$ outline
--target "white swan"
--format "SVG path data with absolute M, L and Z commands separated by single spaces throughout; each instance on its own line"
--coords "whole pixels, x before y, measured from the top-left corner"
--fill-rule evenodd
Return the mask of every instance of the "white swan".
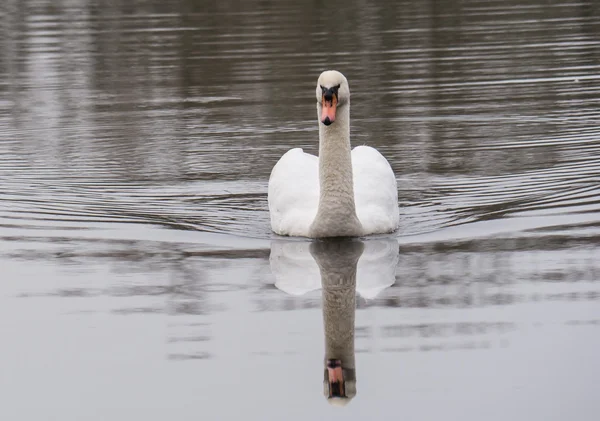
M 319 126 L 319 158 L 305 153 L 299 148 L 291 149 L 282 156 L 271 172 L 268 189 L 268 201 L 272 230 L 279 235 L 313 237 L 359 236 L 373 234 L 394 232 L 399 224 L 398 196 L 395 176 L 388 162 L 376 149 L 366 146 L 359 146 L 351 150 L 350 139 L 350 93 L 348 83 L 344 75 L 337 71 L 325 71 L 319 76 L 316 91 Z

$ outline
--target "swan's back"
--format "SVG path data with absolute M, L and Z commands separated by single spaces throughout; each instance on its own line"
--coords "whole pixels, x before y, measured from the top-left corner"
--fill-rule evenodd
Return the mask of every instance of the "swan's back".
M 397 230 L 399 223 L 399 214 L 397 184 L 395 176 L 389 163 L 376 149 L 368 146 L 358 146 L 352 150 L 352 161 L 356 212 L 366 234 L 388 233 Z

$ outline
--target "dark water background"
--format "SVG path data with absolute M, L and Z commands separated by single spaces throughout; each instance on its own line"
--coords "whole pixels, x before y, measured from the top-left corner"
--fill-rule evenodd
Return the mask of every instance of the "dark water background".
M 592 0 L 563 1 L 191 1 L 3 0 L 0 10 L 0 338 L 0 418 L 5 420 L 342 419 L 596 420 L 599 412 L 600 346 L 600 4 Z M 266 199 L 267 177 L 278 158 L 292 146 L 318 152 L 314 89 L 319 72 L 333 67 L 348 76 L 352 93 L 352 143 L 376 146 L 389 160 L 398 178 L 402 226 L 395 237 L 365 241 L 367 248 L 359 265 L 355 339 L 357 395 L 346 408 L 330 407 L 322 395 L 324 336 L 319 272 L 305 242 L 279 243 L 270 232 Z

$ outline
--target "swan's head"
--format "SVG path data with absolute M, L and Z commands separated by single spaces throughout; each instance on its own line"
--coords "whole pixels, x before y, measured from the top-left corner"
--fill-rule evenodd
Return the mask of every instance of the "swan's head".
M 324 388 L 324 394 L 330 404 L 337 406 L 345 406 L 356 394 L 356 387 L 354 370 L 350 369 L 344 369 L 340 360 L 335 359 L 331 359 L 326 361 Z
M 343 74 L 334 70 L 323 71 L 319 78 L 316 89 L 316 97 L 321 110 L 320 122 L 328 126 L 335 122 L 337 107 L 349 103 L 350 97 L 350 93 L 347 80 Z

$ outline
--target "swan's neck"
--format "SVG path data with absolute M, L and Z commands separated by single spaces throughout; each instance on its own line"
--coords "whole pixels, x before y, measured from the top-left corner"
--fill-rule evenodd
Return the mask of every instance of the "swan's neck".
M 329 126 L 319 123 L 319 173 L 320 193 L 319 204 L 317 214 L 311 226 L 312 237 L 356 236 L 362 234 L 362 227 L 356 215 L 353 184 L 350 137 L 350 103 L 338 107 L 335 122 Z M 318 116 L 321 116 L 321 104 L 317 105 Z

